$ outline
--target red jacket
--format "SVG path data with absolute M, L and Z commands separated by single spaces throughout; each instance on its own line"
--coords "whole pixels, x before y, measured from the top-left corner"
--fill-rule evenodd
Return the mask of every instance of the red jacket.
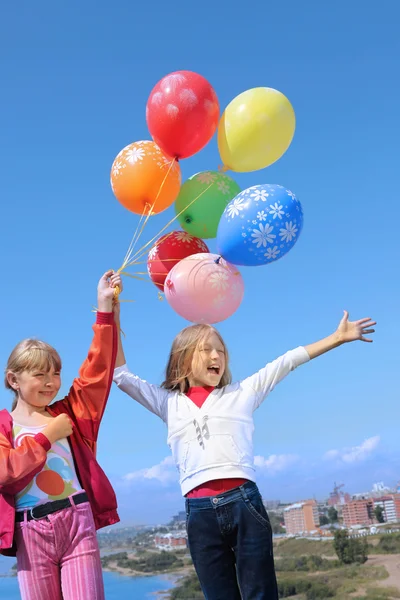
M 53 416 L 65 413 L 71 418 L 74 427 L 69 441 L 78 478 L 89 499 L 93 513 L 96 529 L 119 522 L 116 497 L 112 486 L 96 460 L 96 445 L 100 424 L 107 402 L 111 386 L 117 351 L 117 333 L 112 313 L 97 313 L 96 323 L 93 327 L 94 335 L 88 356 L 81 367 L 78 378 L 74 381 L 67 396 L 48 407 L 48 412 Z M 13 421 L 7 410 L 1 410 L 0 415 L 0 553 L 15 557 L 14 531 L 15 515 L 15 495 L 24 489 L 36 474 L 40 472 L 45 464 L 48 451 L 52 445 L 41 432 L 34 437 L 25 437 L 19 447 L 14 449 L 12 431 Z

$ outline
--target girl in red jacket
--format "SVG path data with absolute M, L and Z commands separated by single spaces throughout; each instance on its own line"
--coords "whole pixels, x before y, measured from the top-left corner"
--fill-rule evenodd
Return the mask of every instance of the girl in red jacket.
M 100 556 L 96 535 L 96 529 L 118 522 L 116 497 L 110 483 L 96 460 L 96 445 L 100 423 L 110 391 L 117 349 L 117 335 L 113 315 L 114 287 L 122 288 L 120 276 L 108 271 L 100 280 L 98 287 L 98 309 L 93 340 L 87 357 L 66 398 L 51 405 L 60 388 L 61 359 L 55 349 L 41 341 L 29 339 L 18 344 L 9 357 L 5 373 L 5 384 L 15 395 L 11 414 L 4 410 L 0 411 L 0 553 L 17 557 L 18 578 L 22 600 L 104 600 L 104 592 Z

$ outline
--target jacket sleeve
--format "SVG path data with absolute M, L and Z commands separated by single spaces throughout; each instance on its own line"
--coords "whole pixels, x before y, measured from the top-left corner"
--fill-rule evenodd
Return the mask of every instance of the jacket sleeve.
M 0 493 L 4 493 L 12 495 L 16 495 L 26 487 L 37 473 L 41 471 L 45 464 L 47 456 L 47 451 L 51 448 L 51 443 L 44 435 L 40 433 L 35 436 L 26 436 L 22 441 L 20 446 L 14 449 L 7 438 L 0 432 Z
M 96 443 L 100 426 L 111 388 L 117 350 L 117 332 L 112 313 L 97 313 L 96 322 L 93 326 L 94 336 L 86 359 L 80 368 L 79 375 L 74 381 L 67 396 L 62 400 L 50 406 L 51 412 L 55 415 L 65 412 L 73 416 L 74 426 L 78 428 L 82 436 L 92 442 Z
M 257 409 L 270 392 L 274 389 L 277 384 L 285 378 L 288 374 L 299 366 L 309 361 L 310 357 L 304 347 L 299 347 L 286 353 L 268 364 L 256 373 L 246 379 L 242 383 L 242 387 L 250 387 L 253 393 L 254 403 L 253 410 Z
M 114 381 L 119 388 L 144 407 L 158 416 L 167 424 L 168 416 L 168 403 L 169 391 L 149 383 L 130 372 L 129 367 L 125 364 L 115 369 L 114 374 Z

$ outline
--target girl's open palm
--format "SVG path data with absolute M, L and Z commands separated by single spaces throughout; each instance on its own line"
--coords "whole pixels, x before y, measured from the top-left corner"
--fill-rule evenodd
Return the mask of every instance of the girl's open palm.
M 355 321 L 349 321 L 349 315 L 348 311 L 344 311 L 344 315 L 338 327 L 337 332 L 344 343 L 359 340 L 366 342 L 373 342 L 371 338 L 364 336 L 375 333 L 373 327 L 377 324 L 368 317 Z

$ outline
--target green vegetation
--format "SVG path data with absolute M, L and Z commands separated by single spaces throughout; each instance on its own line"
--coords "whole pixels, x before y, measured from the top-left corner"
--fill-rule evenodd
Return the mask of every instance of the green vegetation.
M 335 532 L 333 545 L 340 562 L 344 564 L 350 564 L 357 563 L 362 564 L 366 562 L 368 558 L 368 544 L 365 538 L 364 539 L 350 538 L 348 534 L 347 530 L 339 530 Z
M 130 558 L 127 552 L 123 552 L 116 554 L 106 556 L 102 558 L 102 568 L 108 568 L 114 564 L 118 567 L 130 569 L 143 573 L 162 573 L 182 568 L 184 565 L 183 561 L 171 552 L 162 551 L 159 553 L 139 553 L 137 559 Z
M 306 555 L 334 556 L 335 552 L 332 541 L 312 540 L 291 538 L 289 539 L 279 540 L 275 545 L 274 553 L 276 557 L 296 557 Z
M 170 600 L 204 600 L 204 596 L 201 590 L 200 584 L 196 574 L 193 574 L 183 580 L 180 586 L 172 590 L 170 597 Z
M 329 560 L 317 555 L 307 555 L 294 558 L 285 557 L 287 558 L 279 558 L 275 560 L 275 566 L 277 572 L 283 571 L 288 572 L 296 571 L 307 572 L 324 571 L 334 569 L 340 566 L 340 562 L 336 560 Z
M 289 572 L 277 572 L 279 598 L 290 598 L 300 600 L 324 600 L 330 598 L 337 600 L 362 600 L 391 600 L 400 597 L 400 592 L 396 590 L 372 587 L 377 581 L 387 577 L 387 572 L 383 567 L 361 566 L 345 566 L 333 568 L 323 574 L 317 573 L 306 576 L 304 574 L 297 576 Z M 173 590 L 169 596 L 170 600 L 205 600 L 196 575 L 192 574 L 181 581 L 181 585 Z M 360 588 L 365 589 L 364 596 L 354 596 Z
M 320 515 L 320 524 L 321 526 L 328 525 L 330 522 L 329 518 L 325 515 Z
M 328 518 L 330 522 L 331 523 L 333 524 L 338 522 L 338 513 L 336 509 L 332 506 L 328 508 Z
M 268 513 L 269 518 L 272 530 L 274 534 L 281 534 L 286 532 L 286 530 L 280 525 L 283 521 L 283 517 L 279 514 L 271 510 Z
M 377 505 L 374 510 L 374 513 L 378 523 L 383 523 L 385 522 L 384 513 L 382 506 L 378 505 Z
M 353 600 L 391 600 L 396 598 L 400 598 L 400 591 L 395 588 L 371 588 L 366 591 L 366 595 L 353 597 Z
M 295 596 L 299 594 L 305 593 L 305 598 L 308 600 L 325 600 L 325 598 L 333 598 L 335 595 L 335 590 L 321 580 L 313 579 L 297 578 L 299 579 L 288 579 L 281 581 L 278 580 L 278 589 L 280 598 L 286 598 Z
M 400 554 L 400 534 L 384 534 L 380 536 L 374 536 L 371 538 L 369 538 L 370 542 L 374 542 L 378 539 L 378 542 L 373 544 L 369 543 L 369 552 L 375 554 Z

